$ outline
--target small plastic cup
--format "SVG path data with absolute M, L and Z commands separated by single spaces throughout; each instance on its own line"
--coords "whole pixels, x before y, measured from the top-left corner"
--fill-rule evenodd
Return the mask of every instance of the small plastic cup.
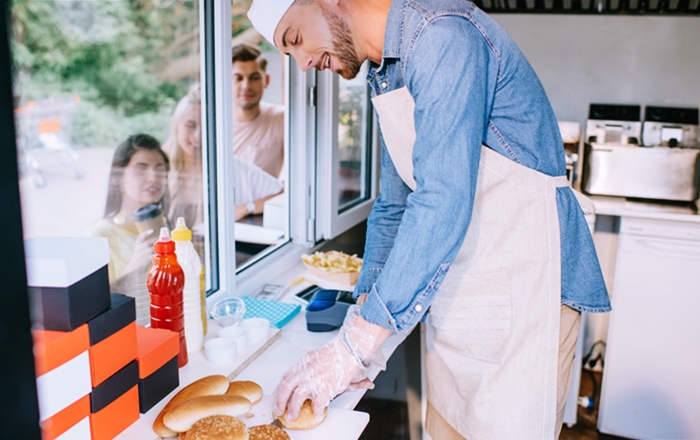
M 269 320 L 262 318 L 249 318 L 241 321 L 240 326 L 247 330 L 248 338 L 249 343 L 253 344 L 263 342 L 268 338 L 269 334 L 270 324 Z
M 211 316 L 220 326 L 225 327 L 235 326 L 235 325 L 239 324 L 245 314 L 246 309 L 244 301 L 242 299 L 234 297 L 230 297 L 221 300 L 214 304 L 211 310 Z
M 223 338 L 214 338 L 205 342 L 204 346 L 205 350 L 205 356 L 210 363 L 217 364 L 231 363 L 235 360 L 237 352 L 237 345 L 234 340 Z
M 221 338 L 230 339 L 236 342 L 238 353 L 242 352 L 248 344 L 248 338 L 247 331 L 245 328 L 238 326 L 233 326 L 231 327 L 225 327 L 221 328 L 218 332 L 218 336 Z

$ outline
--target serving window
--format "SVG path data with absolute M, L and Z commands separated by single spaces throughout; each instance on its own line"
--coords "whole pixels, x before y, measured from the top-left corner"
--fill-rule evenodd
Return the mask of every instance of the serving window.
M 253 30 L 245 15 L 251 2 L 218 3 L 211 0 L 179 0 L 167 2 L 59 1 L 28 0 L 12 3 L 12 53 L 15 65 L 15 109 L 24 236 L 106 237 L 110 245 L 110 278 L 115 290 L 141 299 L 140 323 L 147 323 L 145 274 L 159 226 L 173 227 L 180 216 L 193 231 L 195 246 L 203 262 L 207 294 L 251 290 L 277 269 L 297 262 L 300 254 L 366 219 L 377 192 L 376 134 L 363 70 L 355 81 L 346 81 L 328 72 L 302 72 L 292 59 L 280 53 Z M 251 128 L 250 107 L 258 105 L 267 122 L 257 132 Z M 233 58 L 240 45 L 252 47 L 260 56 L 237 63 Z
M 109 274 L 113 290 L 136 297 L 139 323 L 148 322 L 148 295 L 144 282 L 152 247 L 161 226 L 174 226 L 177 218 L 182 216 L 194 233 L 194 243 L 203 261 L 209 262 L 205 270 L 207 287 L 216 287 L 217 282 L 212 276 L 211 235 L 206 223 L 205 209 L 208 191 L 206 151 L 211 145 L 203 134 L 209 115 L 202 75 L 201 6 L 198 0 L 180 0 L 171 2 L 55 1 L 28 0 L 12 3 L 12 53 L 15 66 L 15 110 L 24 237 L 53 236 L 73 237 L 92 236 L 107 237 L 110 247 Z

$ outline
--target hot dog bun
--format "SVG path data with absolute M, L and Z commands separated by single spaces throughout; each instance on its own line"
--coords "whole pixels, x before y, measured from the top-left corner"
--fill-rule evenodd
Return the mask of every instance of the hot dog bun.
M 293 430 L 304 430 L 311 429 L 321 424 L 325 419 L 327 415 L 327 406 L 324 410 L 324 414 L 322 419 L 317 421 L 313 413 L 312 400 L 308 398 L 302 405 L 297 419 L 293 420 L 289 420 L 286 418 L 287 410 L 282 416 L 278 417 L 280 424 L 285 428 Z
M 227 377 L 222 375 L 213 375 L 205 377 L 194 382 L 180 390 L 166 405 L 156 418 L 153 424 L 153 429 L 155 433 L 164 438 L 171 438 L 177 436 L 177 432 L 173 431 L 165 426 L 163 422 L 164 415 L 171 409 L 192 398 L 211 395 L 220 395 L 225 393 L 229 385 L 229 381 Z
M 230 383 L 228 390 L 224 394 L 229 395 L 241 396 L 247 398 L 252 404 L 256 404 L 261 400 L 263 395 L 263 391 L 261 387 L 256 383 L 252 381 L 234 381 Z
M 187 431 L 198 421 L 204 418 L 215 415 L 221 415 L 238 416 L 247 413 L 251 408 L 251 404 L 249 400 L 241 396 L 223 395 L 195 397 L 184 402 L 168 411 L 163 418 L 163 422 L 167 428 L 176 433 Z M 190 433 L 188 432 L 187 438 L 190 439 Z

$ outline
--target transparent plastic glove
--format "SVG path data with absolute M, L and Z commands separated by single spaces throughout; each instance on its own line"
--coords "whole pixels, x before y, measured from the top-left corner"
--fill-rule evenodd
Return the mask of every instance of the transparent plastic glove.
M 362 330 L 355 325 L 358 319 L 361 319 L 360 315 L 361 305 L 351 305 L 348 309 L 343 325 L 341 328 L 341 333 L 346 332 L 351 341 L 357 340 L 362 341 L 363 337 Z M 377 368 L 382 371 L 386 369 L 386 360 L 382 350 L 379 349 L 370 354 L 367 358 L 363 359 L 367 365 L 367 371 L 373 368 Z
M 287 409 L 287 418 L 292 420 L 297 418 L 303 402 L 307 399 L 312 399 L 314 413 L 317 418 L 322 418 L 326 407 L 335 396 L 349 389 L 368 388 L 373 386 L 367 375 L 372 364 L 369 360 L 392 332 L 382 327 L 368 323 L 359 316 L 359 312 L 349 312 L 344 324 L 337 336 L 324 346 L 305 355 L 286 372 L 276 391 L 274 413 L 279 416 Z

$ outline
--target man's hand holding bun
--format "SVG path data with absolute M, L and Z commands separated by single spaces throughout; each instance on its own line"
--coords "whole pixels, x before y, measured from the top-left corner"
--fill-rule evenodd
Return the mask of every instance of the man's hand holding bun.
M 379 364 L 383 370 L 383 360 L 377 361 L 375 354 L 392 332 L 380 326 L 369 323 L 359 316 L 359 306 L 354 306 L 349 309 L 345 322 L 338 335 L 327 344 L 306 354 L 286 372 L 276 391 L 273 411 L 277 417 L 286 412 L 286 420 L 294 420 L 298 418 L 304 400 L 311 399 L 314 415 L 317 420 L 322 420 L 325 416 L 326 407 L 335 396 L 349 389 L 370 388 L 374 385 L 367 377 L 370 366 Z

